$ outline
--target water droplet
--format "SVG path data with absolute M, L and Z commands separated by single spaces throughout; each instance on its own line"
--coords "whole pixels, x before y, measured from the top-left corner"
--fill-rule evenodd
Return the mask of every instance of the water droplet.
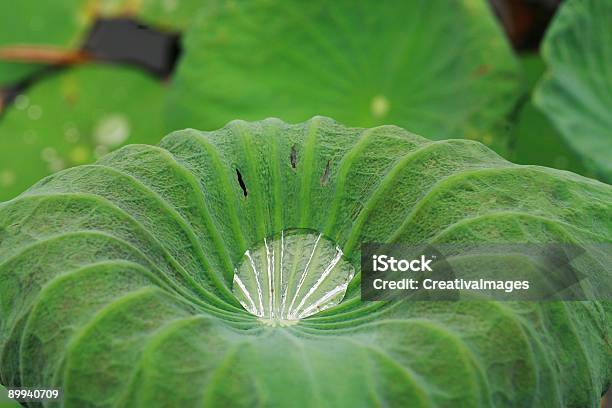
M 14 184 L 16 180 L 16 173 L 10 170 L 3 170 L 1 171 L 0 172 L 0 185 L 4 187 L 8 187 Z
M 80 133 L 79 130 L 75 127 L 68 127 L 64 132 L 64 136 L 66 141 L 70 143 L 77 143 L 80 137 Z
M 45 161 L 50 162 L 58 158 L 57 153 L 55 149 L 51 147 L 45 147 L 41 152 L 41 158 Z
M 24 110 L 28 107 L 30 102 L 28 97 L 27 96 L 23 94 L 19 94 L 15 99 L 14 106 L 15 104 L 16 109 L 20 110 Z
M 372 115 L 376 118 L 380 118 L 386 115 L 390 108 L 390 104 L 389 100 L 385 97 L 381 95 L 377 95 L 372 99 L 371 104 L 371 109 Z
M 42 109 L 40 106 L 36 105 L 32 105 L 28 108 L 27 112 L 29 118 L 33 120 L 37 120 L 41 118 L 42 114 Z
M 73 163 L 78 164 L 82 164 L 88 161 L 90 156 L 90 152 L 88 148 L 84 146 L 76 146 L 70 151 L 69 156 L 70 159 Z
M 108 115 L 99 120 L 94 131 L 94 138 L 97 143 L 109 147 L 116 147 L 122 144 L 129 137 L 130 127 L 128 120 L 124 115 L 116 114 Z
M 235 271 L 233 283 L 233 292 L 240 303 L 248 312 L 260 318 L 263 323 L 275 326 L 295 324 L 299 320 L 315 314 L 338 304 L 343 298 L 349 283 L 354 275 L 354 268 L 344 257 L 340 248 L 317 232 L 301 230 L 290 230 L 281 232 L 280 236 L 267 238 L 262 242 L 246 251 L 240 265 Z

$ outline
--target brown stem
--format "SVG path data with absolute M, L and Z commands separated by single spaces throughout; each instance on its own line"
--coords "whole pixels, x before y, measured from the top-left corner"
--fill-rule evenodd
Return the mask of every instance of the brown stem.
M 14 46 L 0 47 L 0 60 L 13 62 L 34 63 L 39 63 L 55 65 L 73 65 L 83 63 L 88 61 L 92 58 L 85 53 L 79 50 L 67 50 L 49 46 L 15 45 Z

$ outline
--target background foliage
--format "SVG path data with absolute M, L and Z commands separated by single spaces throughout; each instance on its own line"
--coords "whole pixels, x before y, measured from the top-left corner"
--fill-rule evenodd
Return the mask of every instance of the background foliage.
M 186 126 L 214 130 L 234 118 L 253 119 L 274 116 L 291 121 L 302 121 L 316 114 L 326 114 L 348 124 L 366 126 L 392 122 L 430 138 L 466 137 L 484 142 L 509 159 L 522 163 L 546 165 L 606 179 L 602 165 L 610 151 L 605 96 L 610 94 L 606 63 L 608 1 L 596 0 L 562 8 L 543 45 L 546 62 L 528 49 L 526 55 L 515 57 L 492 12 L 484 1 L 444 2 L 401 2 L 401 9 L 369 6 L 370 2 L 310 2 L 307 7 L 274 2 L 242 2 L 159 0 L 83 0 L 48 3 L 22 1 L 0 14 L 0 47 L 23 44 L 77 49 L 97 16 L 131 16 L 158 29 L 183 31 L 184 52 L 176 75 L 163 81 L 131 66 L 90 63 L 46 76 L 24 91 L 0 118 L 0 200 L 10 199 L 40 178 L 62 168 L 91 162 L 106 152 L 128 143 L 156 143 L 165 132 Z M 561 113 L 563 87 L 551 92 L 551 79 L 540 86 L 537 109 L 531 104 L 531 93 L 544 71 L 552 79 L 564 74 L 563 84 L 579 83 L 574 95 L 592 93 L 591 102 L 564 103 L 578 108 L 568 114 Z M 0 87 L 12 84 L 41 68 L 38 64 L 0 60 Z M 563 63 L 563 55 L 577 55 L 575 69 Z M 588 71 L 579 68 L 580 63 L 599 64 Z M 576 131 L 558 122 L 569 117 Z M 568 44 L 568 51 L 556 52 Z M 580 33 L 573 41 L 571 32 Z
M 543 57 L 548 65 L 548 71 L 539 86 L 534 96 L 535 103 L 550 119 L 590 172 L 606 182 L 612 182 L 612 163 L 610 159 L 612 152 L 612 48 L 612 30 L 609 25 L 612 14 L 612 2 L 597 0 L 569 1 L 560 11 L 547 33 L 542 50 Z
M 90 62 L 61 70 L 36 81 L 0 112 L 0 201 L 11 200 L 41 178 L 62 169 L 93 162 L 106 153 L 131 143 L 156 144 L 166 132 L 186 127 L 213 130 L 236 118 L 255 120 L 274 115 L 290 122 L 300 122 L 316 114 L 327 114 L 350 126 L 396 124 L 432 139 L 461 138 L 479 140 L 516 163 L 543 165 L 610 182 L 612 149 L 612 42 L 612 2 L 608 0 L 568 0 L 557 10 L 549 26 L 541 24 L 546 34 L 541 47 L 513 50 L 489 5 L 483 1 L 413 1 L 396 4 L 365 1 L 310 2 L 185 0 L 64 0 L 49 2 L 27 0 L 0 4 L 0 48 L 22 44 L 77 50 L 97 16 L 129 16 L 159 29 L 181 32 L 184 49 L 175 74 L 162 80 L 130 65 Z M 0 59 L 0 89 L 5 89 L 41 69 L 41 64 L 12 61 Z M 516 48 L 515 37 L 506 25 Z

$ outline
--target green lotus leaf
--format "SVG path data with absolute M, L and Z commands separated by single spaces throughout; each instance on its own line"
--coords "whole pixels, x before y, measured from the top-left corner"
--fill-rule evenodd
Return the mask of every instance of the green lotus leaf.
M 612 164 L 610 160 L 612 153 L 612 116 L 609 111 L 612 104 L 612 55 L 610 49 L 612 34 L 609 23 L 612 18 L 612 2 L 604 0 L 570 0 L 563 5 L 554 19 L 546 35 L 542 48 L 543 57 L 548 65 L 548 71 L 539 86 L 534 96 L 534 102 L 548 117 L 558 129 L 569 145 L 581 158 L 586 168 L 604 181 L 612 183 Z
M 524 242 L 611 243 L 612 186 L 559 170 L 511 164 L 478 142 L 463 140 L 431 141 L 393 126 L 352 129 L 320 116 L 301 124 L 287 124 L 275 118 L 252 123 L 235 120 L 216 132 L 185 130 L 169 134 L 159 146 L 131 145 L 104 156 L 95 164 L 67 169 L 46 178 L 15 199 L 0 205 L 0 378 L 5 386 L 39 386 L 63 388 L 63 407 L 250 407 L 254 406 L 567 407 L 595 407 L 611 378 L 609 301 L 566 302 L 361 302 L 359 291 L 359 249 L 362 242 L 424 243 Z M 610 278 L 582 268 L 591 290 L 609 291 Z
M 32 0 L 24 0 L 17 2 L 0 4 L 0 47 L 17 45 L 50 46 L 66 50 L 73 50 L 79 47 L 95 18 L 99 16 L 110 17 L 130 15 L 144 22 L 166 29 L 177 30 L 185 27 L 190 23 L 190 18 L 201 5 L 197 0 L 142 0 L 138 1 L 126 0 L 61 0 L 50 2 L 43 2 Z M 23 78 L 37 69 L 37 65 L 0 61 L 0 87 Z
M 574 172 L 589 177 L 593 177 L 592 173 L 585 169 L 580 160 L 546 115 L 534 105 L 532 98 L 528 98 L 525 102 L 518 113 L 515 127 L 513 131 L 515 146 L 513 150 L 512 161 L 522 164 L 535 164 Z M 532 54 L 521 57 L 521 63 L 532 95 L 536 86 L 546 69 L 545 63 L 539 55 Z
M 69 49 L 77 48 L 82 34 L 89 21 L 87 14 L 76 11 L 74 2 L 70 1 L 43 2 L 27 1 L 0 4 L 0 47 L 28 44 L 34 46 L 49 45 Z M 4 86 L 23 78 L 37 69 L 37 64 L 27 64 L 14 62 L 0 61 L 0 86 Z
M 127 68 L 91 65 L 75 68 L 42 81 L 20 96 L 0 119 L 0 200 L 7 200 L 14 197 L 41 178 L 64 168 L 92 162 L 107 152 L 127 143 L 140 143 L 153 142 L 158 130 L 164 126 L 161 114 L 166 88 L 155 79 L 141 72 Z M 147 104 L 133 98 L 135 94 L 140 95 Z
M 453 2 L 443 0 L 394 2 L 310 1 L 276 1 L 233 2 L 208 0 L 187 33 L 184 42 L 184 55 L 175 78 L 169 117 L 171 129 L 190 127 L 211 130 L 216 129 L 233 119 L 258 120 L 273 116 L 291 122 L 300 122 L 320 114 L 331 116 L 344 123 L 366 127 L 385 124 L 395 124 L 431 138 L 468 138 L 481 140 L 503 154 L 507 149 L 507 118 L 522 90 L 518 64 L 486 3 L 480 0 Z
M 167 84 L 131 67 L 91 64 L 72 68 L 43 77 L 19 96 L 0 117 L 0 200 L 7 200 L 14 197 L 41 178 L 63 168 L 92 162 L 102 154 L 128 143 L 154 143 L 158 141 L 158 130 L 165 127 L 163 115 Z M 149 0 L 138 3 L 122 0 L 99 2 L 93 1 L 44 3 L 29 1 L 17 2 L 18 12 L 3 12 L 4 8 L 13 8 L 13 5 L 0 5 L 0 46 L 17 44 L 48 45 L 75 50 L 96 16 L 113 16 L 127 11 L 141 20 L 165 29 L 176 29 L 189 25 L 188 17 L 201 5 L 195 1 L 166 2 L 158 0 Z M 0 86 L 6 85 L 40 68 L 35 65 L 0 62 Z

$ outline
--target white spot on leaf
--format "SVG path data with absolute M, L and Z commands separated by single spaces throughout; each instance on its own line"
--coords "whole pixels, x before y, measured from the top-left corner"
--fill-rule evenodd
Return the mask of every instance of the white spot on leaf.
M 95 126 L 94 135 L 96 143 L 113 148 L 123 144 L 129 136 L 130 132 L 130 127 L 129 122 L 124 115 L 116 114 L 111 114 L 100 119 Z
M 373 98 L 371 102 L 371 107 L 370 105 L 372 115 L 376 118 L 381 118 L 385 116 L 388 112 L 390 108 L 390 104 L 389 100 L 385 97 L 381 95 L 378 95 Z
M 19 94 L 15 99 L 14 104 L 17 110 L 22 110 L 26 109 L 29 105 L 29 99 L 26 95 L 22 94 Z
M 71 123 L 67 123 L 64 127 L 64 136 L 66 141 L 70 143 L 76 143 L 79 139 L 80 137 L 80 133 L 78 129 L 75 125 Z
M 45 161 L 49 162 L 54 160 L 58 158 L 57 153 L 55 149 L 51 147 L 45 147 L 41 152 L 41 158 Z
M 33 120 L 37 120 L 41 118 L 43 112 L 41 107 L 37 105 L 32 105 L 28 108 L 27 113 L 29 118 Z
M 10 170 L 3 170 L 1 171 L 0 172 L 0 186 L 4 187 L 8 187 L 13 185 L 15 183 L 16 179 L 16 175 L 14 171 Z

